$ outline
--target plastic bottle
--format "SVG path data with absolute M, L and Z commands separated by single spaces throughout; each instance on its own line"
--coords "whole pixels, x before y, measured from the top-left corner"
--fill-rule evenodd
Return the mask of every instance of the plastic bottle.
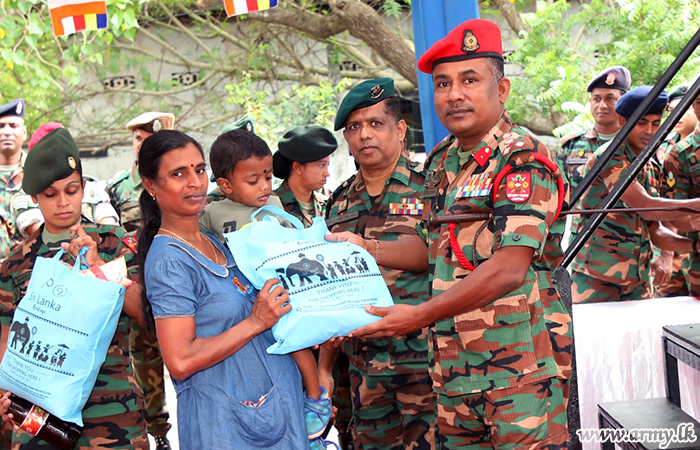
M 73 450 L 82 434 L 82 429 L 75 424 L 63 421 L 39 407 L 26 400 L 14 395 L 10 395 L 11 403 L 6 413 L 13 414 L 13 422 L 17 424 L 21 429 L 33 435 L 42 439 L 59 450 Z

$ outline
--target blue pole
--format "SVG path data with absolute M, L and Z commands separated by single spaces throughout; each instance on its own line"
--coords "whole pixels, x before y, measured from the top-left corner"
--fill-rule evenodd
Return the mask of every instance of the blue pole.
M 477 0 L 413 0 L 411 4 L 416 55 L 417 59 L 435 42 L 445 37 L 448 32 L 458 25 L 467 20 L 479 17 Z M 426 154 L 449 133 L 440 122 L 435 110 L 433 95 L 432 80 L 430 75 L 418 71 L 420 105 Z

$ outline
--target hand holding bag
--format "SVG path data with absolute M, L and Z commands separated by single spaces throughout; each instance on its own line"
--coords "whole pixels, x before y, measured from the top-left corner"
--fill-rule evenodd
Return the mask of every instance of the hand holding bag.
M 0 388 L 11 392 L 41 407 L 61 419 L 83 426 L 81 413 L 94 387 L 97 377 L 115 333 L 123 306 L 125 288 L 119 284 L 79 274 L 82 262 L 86 268 L 84 256 L 88 249 L 83 247 L 71 271 L 60 260 L 63 248 L 52 258 L 37 257 L 33 269 L 26 294 L 19 303 L 15 311 L 7 342 L 7 350 L 0 364 Z
M 273 216 L 266 216 L 261 220 L 252 222 L 240 230 L 223 235 L 240 269 L 257 289 L 261 289 L 267 279 L 278 278 L 284 288 L 288 290 L 292 310 L 281 318 L 272 329 L 276 342 L 266 350 L 272 354 L 283 354 L 320 344 L 333 337 L 345 336 L 353 330 L 380 319 L 364 311 L 365 304 L 383 307 L 394 305 L 391 296 L 374 258 L 361 247 L 347 242 L 329 242 L 323 237 L 330 233 L 323 218 L 315 217 L 311 226 L 307 228 L 295 217 L 283 210 L 273 206 L 264 206 L 251 215 L 252 219 L 263 209 L 289 221 L 296 228 L 286 228 Z

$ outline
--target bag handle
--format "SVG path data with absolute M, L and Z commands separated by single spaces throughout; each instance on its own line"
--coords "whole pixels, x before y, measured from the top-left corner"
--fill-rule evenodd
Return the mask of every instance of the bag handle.
M 251 222 L 253 222 L 255 218 L 260 212 L 265 211 L 269 212 L 275 215 L 283 218 L 287 220 L 296 228 L 300 230 L 305 229 L 303 223 L 296 217 L 286 211 L 285 210 L 273 205 L 264 205 L 257 210 L 251 214 Z
M 78 272 L 81 270 L 81 266 L 84 266 L 86 269 L 90 267 L 87 264 L 84 255 L 90 250 L 86 245 L 80 249 L 78 257 L 73 267 L 72 272 Z M 51 258 L 55 261 L 59 261 L 65 252 L 66 251 L 62 248 Z

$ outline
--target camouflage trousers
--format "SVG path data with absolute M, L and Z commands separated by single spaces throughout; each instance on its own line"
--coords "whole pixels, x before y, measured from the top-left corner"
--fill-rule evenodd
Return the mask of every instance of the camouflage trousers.
M 149 450 L 149 445 L 146 430 L 146 423 L 140 410 L 111 416 L 98 418 L 84 418 L 84 424 L 83 433 L 76 446 L 76 450 L 104 450 L 108 449 L 131 450 Z M 12 450 L 55 450 L 55 448 L 42 440 L 22 431 L 14 433 L 12 446 Z
M 150 333 L 143 327 L 139 326 L 137 322 L 132 322 L 132 328 L 129 336 L 130 340 L 132 363 L 135 377 L 143 392 L 146 407 L 144 414 L 147 423 L 148 433 L 155 436 L 163 436 L 170 430 L 171 426 L 168 422 L 169 416 L 165 402 L 164 381 L 164 366 L 158 343 L 156 333 Z
M 624 285 L 616 284 L 595 278 L 583 273 L 574 271 L 571 275 L 572 285 L 572 297 L 574 303 L 588 303 L 631 300 L 648 299 L 653 297 L 653 287 L 650 281 L 637 280 L 637 282 Z
M 692 254 L 684 261 L 683 266 L 686 284 L 690 296 L 700 297 L 700 261 L 698 255 Z
M 687 259 L 687 255 L 679 254 L 675 253 L 673 259 L 673 270 L 672 275 L 669 281 L 661 286 L 655 285 L 654 297 L 666 297 L 685 296 L 689 293 L 685 275 L 684 276 L 683 264 L 685 259 Z
M 437 422 L 438 450 L 459 449 L 500 449 L 507 450 L 523 449 L 533 450 L 537 449 L 558 450 L 570 447 L 569 436 L 567 425 L 567 402 L 569 387 L 568 381 L 557 378 L 550 378 L 525 385 L 458 396 L 438 395 Z
M 353 423 L 352 428 L 354 445 L 357 450 L 430 450 L 435 449 L 435 395 L 428 369 L 419 369 L 406 374 L 378 375 L 370 375 L 351 364 L 350 368 L 353 408 Z

